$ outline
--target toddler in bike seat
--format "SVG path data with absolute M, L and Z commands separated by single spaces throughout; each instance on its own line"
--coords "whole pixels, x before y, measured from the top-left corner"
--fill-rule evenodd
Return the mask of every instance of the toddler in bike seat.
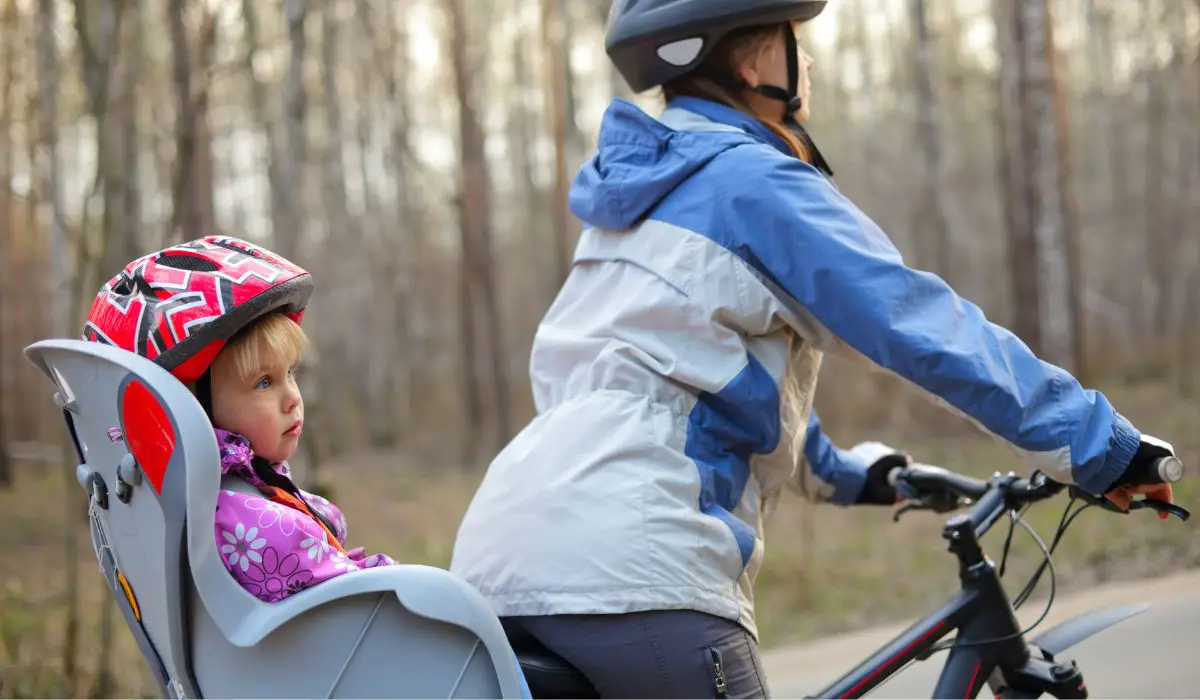
M 221 490 L 218 495 L 214 534 L 224 566 L 247 591 L 267 602 L 275 601 L 349 571 L 397 563 L 385 554 L 366 555 L 362 548 L 345 549 L 347 526 L 343 511 L 326 499 L 295 486 L 287 462 L 296 451 L 303 427 L 304 403 L 294 372 L 309 342 L 300 324 L 312 289 L 311 274 L 291 262 L 260 247 L 235 238 L 211 235 L 136 259 L 105 285 L 94 300 L 84 330 L 84 339 L 118 346 L 157 362 L 190 388 L 213 423 L 220 453 Z

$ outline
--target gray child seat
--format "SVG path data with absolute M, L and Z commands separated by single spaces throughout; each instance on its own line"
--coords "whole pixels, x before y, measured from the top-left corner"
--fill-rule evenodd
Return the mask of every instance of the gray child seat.
M 265 603 L 243 589 L 225 569 L 214 541 L 214 513 L 221 480 L 218 448 L 208 416 L 185 386 L 153 362 L 119 348 L 78 340 L 48 340 L 26 347 L 26 357 L 57 384 L 56 398 L 79 454 L 78 479 L 88 492 L 92 542 L 101 570 L 162 692 L 172 697 L 320 697 L 529 698 L 529 691 L 501 625 L 479 592 L 446 570 L 414 565 L 379 567 L 334 578 L 275 603 Z

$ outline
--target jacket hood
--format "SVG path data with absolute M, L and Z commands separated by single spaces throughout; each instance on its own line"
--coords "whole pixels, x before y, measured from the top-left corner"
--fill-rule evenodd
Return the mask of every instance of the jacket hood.
M 723 152 L 739 145 L 764 142 L 766 138 L 741 130 L 753 119 L 732 109 L 692 98 L 678 98 L 670 106 L 700 113 L 703 119 L 712 119 L 713 107 L 733 114 L 721 114 L 713 122 L 715 129 L 692 131 L 675 130 L 647 114 L 631 102 L 618 98 L 611 103 L 602 120 L 596 152 L 580 169 L 570 191 L 569 202 L 572 213 L 586 224 L 610 230 L 627 230 L 646 217 L 669 193 Z M 702 105 L 704 110 L 693 109 Z

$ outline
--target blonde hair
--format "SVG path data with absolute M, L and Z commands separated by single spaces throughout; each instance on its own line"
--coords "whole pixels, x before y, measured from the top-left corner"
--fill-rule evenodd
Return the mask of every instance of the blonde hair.
M 811 411 L 814 394 L 816 375 L 820 365 L 820 355 L 814 352 L 814 365 L 807 373 L 801 372 L 805 350 L 804 341 L 795 331 L 789 329 L 785 331 L 787 338 L 787 364 L 781 384 L 781 403 L 780 410 L 783 432 L 793 459 L 798 461 L 804 453 L 807 435 L 807 420 Z M 811 467 L 799 471 L 801 492 L 807 497 L 815 500 L 817 495 L 809 479 Z
M 781 420 L 793 459 L 798 459 L 803 453 L 807 431 L 807 417 L 810 411 L 813 393 L 813 376 L 811 372 L 805 376 L 799 371 L 804 350 L 804 340 L 790 328 L 786 332 L 788 347 L 788 363 L 781 385 Z M 763 124 L 786 143 L 796 157 L 808 163 L 812 163 L 812 156 L 805 144 L 779 120 L 756 113 L 742 97 L 705 75 L 703 70 L 694 71 L 663 86 L 664 97 L 668 100 L 676 96 L 685 95 L 717 102 L 752 116 Z M 765 51 L 781 31 L 791 31 L 790 26 L 773 24 L 738 30 L 727 35 L 719 42 L 701 65 L 701 69 L 708 67 L 718 73 L 733 74 L 734 69 L 757 52 Z M 811 497 L 807 476 L 807 470 L 801 470 L 802 490 Z
M 689 96 L 720 103 L 752 116 L 787 143 L 794 156 L 811 163 L 811 154 L 799 138 L 779 120 L 759 114 L 752 109 L 742 96 L 721 85 L 704 74 L 706 67 L 720 74 L 734 75 L 734 69 L 755 53 L 767 50 L 772 40 L 779 36 L 782 31 L 790 31 L 790 25 L 771 24 L 740 29 L 730 33 L 719 42 L 696 70 L 663 85 L 664 96 L 668 101 L 677 96 Z
M 260 371 L 269 358 L 289 358 L 291 362 L 298 362 L 311 347 L 311 343 L 302 328 L 284 313 L 276 312 L 262 317 L 233 336 L 222 349 L 220 355 L 228 355 L 239 377 L 247 378 Z

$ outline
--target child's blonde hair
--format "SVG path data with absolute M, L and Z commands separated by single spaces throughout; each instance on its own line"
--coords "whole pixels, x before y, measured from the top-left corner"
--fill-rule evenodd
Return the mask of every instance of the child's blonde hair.
M 262 369 L 266 359 L 282 357 L 287 358 L 293 363 L 298 362 L 311 347 L 311 343 L 302 328 L 290 318 L 282 313 L 276 312 L 264 316 L 236 334 L 227 343 L 221 351 L 221 355 L 230 354 L 235 370 L 240 377 L 249 377 Z

